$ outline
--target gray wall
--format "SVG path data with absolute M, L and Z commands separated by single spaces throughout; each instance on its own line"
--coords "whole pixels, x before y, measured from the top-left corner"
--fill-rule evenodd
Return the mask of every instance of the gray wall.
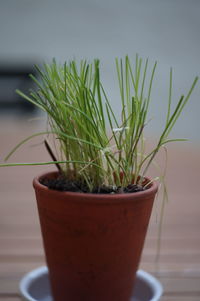
M 144 58 L 149 57 L 150 61 L 158 60 L 158 66 L 154 85 L 151 114 L 153 119 L 150 125 L 151 131 L 157 132 L 162 128 L 164 114 L 166 109 L 167 93 L 169 78 L 169 67 L 174 67 L 174 101 L 178 101 L 179 95 L 186 92 L 195 76 L 200 74 L 200 1 L 194 0 L 83 0 L 0 0 L 0 60 L 8 63 L 16 61 L 20 62 L 31 60 L 48 60 L 55 56 L 59 61 L 67 60 L 74 57 L 79 58 L 89 58 L 99 57 L 102 61 L 102 66 L 107 90 L 112 99 L 113 108 L 118 108 L 118 92 L 111 77 L 113 70 L 115 56 L 122 56 L 127 54 L 134 59 L 136 51 Z M 200 97 L 200 83 L 192 96 L 191 101 L 186 108 L 173 133 L 172 137 L 188 138 L 200 142 L 199 127 Z

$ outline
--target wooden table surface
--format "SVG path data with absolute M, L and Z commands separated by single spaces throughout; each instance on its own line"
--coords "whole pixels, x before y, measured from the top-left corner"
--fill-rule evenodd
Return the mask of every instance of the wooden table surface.
M 200 147 L 189 142 L 170 146 L 168 152 L 168 166 L 167 179 L 170 201 L 166 206 L 163 224 L 161 252 L 158 260 L 156 263 L 156 251 L 158 239 L 158 226 L 157 217 L 159 213 L 161 198 L 156 201 L 153 212 L 144 249 L 140 267 L 158 277 L 164 288 L 164 295 L 161 301 L 200 301 L 200 204 L 199 185 L 200 163 Z M 21 301 L 18 287 L 21 277 L 29 271 L 45 264 L 44 256 L 33 188 L 31 183 L 34 176 L 46 170 L 52 170 L 52 167 L 8 167 L 0 169 L 0 301 Z M 0 161 L 15 144 L 25 137 L 41 129 L 37 122 L 27 123 L 23 121 L 10 121 L 0 121 Z M 45 161 L 48 156 L 41 143 L 42 137 L 23 146 L 9 161 L 14 162 Z

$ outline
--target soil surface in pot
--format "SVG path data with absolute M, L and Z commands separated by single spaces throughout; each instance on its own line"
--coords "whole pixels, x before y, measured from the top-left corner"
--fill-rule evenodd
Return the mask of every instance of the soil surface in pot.
M 119 186 L 118 187 L 114 186 L 109 186 L 103 185 L 99 187 L 97 187 L 91 192 L 86 184 L 77 181 L 69 180 L 61 176 L 59 176 L 59 177 L 51 179 L 49 179 L 45 178 L 40 180 L 40 183 L 46 186 L 50 189 L 61 191 L 65 191 L 78 192 L 84 193 L 105 194 L 113 194 L 128 193 L 132 193 L 141 191 L 145 190 L 141 185 L 133 184 L 129 184 L 129 185 L 125 187 Z

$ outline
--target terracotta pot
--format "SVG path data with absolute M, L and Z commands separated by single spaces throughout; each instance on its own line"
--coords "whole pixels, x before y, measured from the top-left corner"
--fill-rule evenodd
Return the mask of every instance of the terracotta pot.
M 61 192 L 49 189 L 45 186 L 39 183 L 39 179 L 43 178 L 56 177 L 57 173 L 48 173 L 34 179 L 33 185 L 35 189 L 43 239 L 47 263 L 49 270 L 52 293 L 55 301 L 129 301 L 133 290 L 135 276 L 137 271 L 151 212 L 155 195 L 157 191 L 157 185 L 153 182 L 150 188 L 144 191 L 130 194 L 107 195 L 103 194 L 99 195 L 69 192 Z

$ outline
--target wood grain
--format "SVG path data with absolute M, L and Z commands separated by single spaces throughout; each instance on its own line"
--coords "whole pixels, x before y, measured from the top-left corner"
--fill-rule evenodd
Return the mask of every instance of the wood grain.
M 161 282 L 164 288 L 164 294 L 161 301 L 200 301 L 200 196 L 199 191 L 200 155 L 200 146 L 189 143 L 169 146 L 168 157 L 168 165 L 167 182 L 169 189 L 170 202 L 165 206 L 165 212 L 163 224 L 160 256 L 156 263 L 156 254 L 158 239 L 158 220 L 161 204 L 161 197 L 156 201 L 149 228 L 140 267 L 156 276 Z M 0 168 L 0 301 L 21 301 L 19 291 L 19 281 L 24 274 L 35 268 L 45 264 L 43 249 L 34 193 L 31 182 L 34 176 L 46 170 L 52 170 L 52 167 L 15 167 L 11 168 Z M 26 121 L 21 120 L 16 122 L 0 122 L 0 160 L 4 157 L 15 144 L 25 137 L 41 129 L 42 125 L 35 123 L 27 125 Z M 25 162 L 44 161 L 50 159 L 41 143 L 43 138 L 39 137 L 21 148 L 12 158 L 11 162 Z M 162 153 L 158 158 L 158 162 L 162 165 Z M 39 144 L 36 148 L 35 144 Z

